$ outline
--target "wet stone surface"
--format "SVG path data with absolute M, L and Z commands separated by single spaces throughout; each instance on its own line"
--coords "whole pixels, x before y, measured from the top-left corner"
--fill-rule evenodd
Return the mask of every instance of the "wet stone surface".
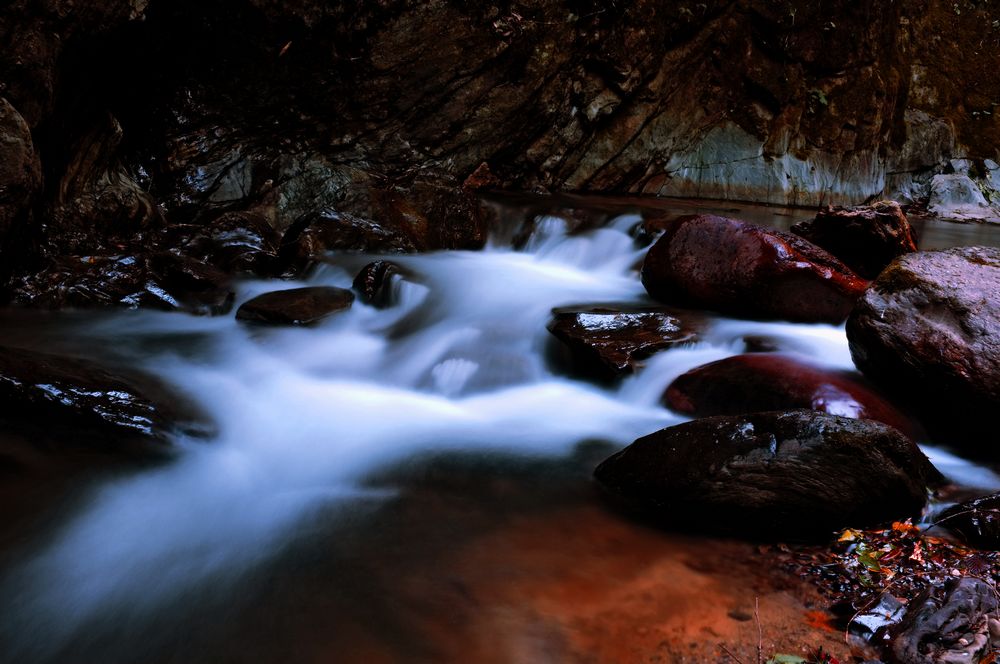
M 332 287 L 305 287 L 271 292 L 256 297 L 241 305 L 237 311 L 236 318 L 244 322 L 277 325 L 312 325 L 338 312 L 350 308 L 355 296 L 349 290 Z
M 554 309 L 548 329 L 570 351 L 575 371 L 602 378 L 612 378 L 633 372 L 642 365 L 642 360 L 666 348 L 697 342 L 704 318 L 698 313 L 662 307 L 638 308 L 621 305 L 601 305 L 585 307 L 565 307 Z

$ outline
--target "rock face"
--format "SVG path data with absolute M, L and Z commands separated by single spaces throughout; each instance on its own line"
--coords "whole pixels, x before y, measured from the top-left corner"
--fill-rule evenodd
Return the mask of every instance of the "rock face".
M 955 173 L 934 175 L 930 183 L 930 194 L 927 211 L 946 218 L 963 219 L 979 219 L 996 218 L 1000 212 L 991 206 L 978 185 L 966 174 Z
M 891 643 L 887 653 L 890 664 L 947 664 L 955 662 L 980 662 L 993 649 L 1000 624 L 995 617 L 998 607 L 995 589 L 984 581 L 972 578 L 946 580 L 934 585 L 909 603 L 907 612 L 901 623 L 890 631 Z
M 964 502 L 946 510 L 935 522 L 959 535 L 966 543 L 981 549 L 1000 550 L 1000 494 L 993 494 Z
M 40 162 L 34 148 L 29 127 L 22 117 L 6 99 L 0 96 L 0 246 L 5 240 L 11 226 L 17 218 L 25 213 L 31 199 L 37 192 L 41 185 L 41 171 Z
M 884 271 L 865 294 L 847 321 L 847 334 L 855 364 L 869 379 L 906 399 L 918 409 L 932 433 L 945 442 L 989 453 L 995 431 L 995 414 L 1000 406 L 1000 249 L 967 247 L 911 254 L 899 258 Z
M 191 432 L 204 431 L 206 427 L 184 404 L 155 381 L 145 377 L 116 374 L 89 362 L 0 346 L 0 417 L 6 426 L 29 433 L 41 440 L 54 432 L 65 432 L 59 437 L 106 449 L 138 449 L 135 445 L 150 444 L 161 446 L 167 443 L 169 433 L 184 430 Z
M 838 527 L 870 525 L 917 514 L 925 503 L 928 482 L 938 481 L 939 475 L 913 442 L 889 426 L 872 421 L 857 420 L 801 410 L 706 418 L 667 428 L 638 440 L 597 467 L 595 477 L 607 489 L 664 523 L 719 532 L 738 532 L 755 536 L 822 538 Z
M 846 372 L 836 372 L 818 367 L 786 355 L 765 353 L 756 353 L 731 357 L 696 368 L 678 377 L 668 388 L 664 395 L 664 403 L 671 409 L 696 417 L 719 415 L 736 415 L 770 410 L 808 409 L 851 418 L 876 420 L 892 426 L 914 439 L 918 439 L 919 430 L 911 420 L 859 379 Z
M 796 236 L 727 218 L 708 215 L 698 215 L 677 219 L 649 250 L 642 267 L 642 283 L 654 298 L 670 304 L 712 309 L 732 315 L 759 318 L 777 318 L 791 321 L 840 323 L 848 315 L 856 299 L 863 293 L 867 283 L 838 260 L 823 250 Z
M 697 341 L 701 320 L 697 314 L 662 307 L 652 308 L 639 308 L 608 305 L 596 307 L 564 307 L 553 310 L 553 317 L 548 326 L 549 331 L 570 350 L 576 370 L 605 379 L 615 378 L 635 371 L 644 359 L 657 352 L 675 346 Z
M 797 223 L 791 227 L 791 232 L 824 249 L 842 261 L 857 274 L 867 279 L 874 279 L 895 257 L 918 250 L 916 235 L 898 204 L 894 202 L 879 202 L 872 206 L 828 208 L 818 213 L 814 220 Z
M 241 305 L 237 311 L 236 318 L 248 322 L 278 325 L 309 325 L 317 323 L 335 313 L 350 308 L 355 296 L 349 290 L 332 287 L 305 287 L 267 293 L 256 297 Z

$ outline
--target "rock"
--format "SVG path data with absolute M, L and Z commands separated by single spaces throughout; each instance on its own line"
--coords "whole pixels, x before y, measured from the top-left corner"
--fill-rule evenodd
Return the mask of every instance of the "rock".
M 0 417 L 6 427 L 26 432 L 41 441 L 53 436 L 58 441 L 71 440 L 106 449 L 151 444 L 163 447 L 173 432 L 204 433 L 208 428 L 201 416 L 192 412 L 190 406 L 169 393 L 162 385 L 149 377 L 114 373 L 90 362 L 19 349 L 0 347 Z
M 826 537 L 837 528 L 869 526 L 918 514 L 926 501 L 928 482 L 939 481 L 939 474 L 913 442 L 888 425 L 868 420 L 857 420 L 803 410 L 705 418 L 664 429 L 639 439 L 598 466 L 594 476 L 607 490 L 665 524 L 718 532 L 735 532 L 758 537 L 803 538 Z
M 4 98 L 0 96 L 0 247 L 14 221 L 25 212 L 31 199 L 38 191 L 42 182 L 40 161 L 33 145 L 30 129 L 25 121 L 13 106 Z
M 731 315 L 761 318 L 775 318 L 798 322 L 818 322 L 839 323 L 848 315 L 855 300 L 863 293 L 867 283 L 833 256 L 797 236 L 727 218 L 709 215 L 696 215 L 682 218 L 671 224 L 650 249 L 642 266 L 642 283 L 654 298 L 671 304 L 712 309 Z
M 266 293 L 249 300 L 239 307 L 236 314 L 237 319 L 249 322 L 282 325 L 308 325 L 315 324 L 333 314 L 349 308 L 355 297 L 349 290 L 332 287 L 305 287 Z
M 974 578 L 962 578 L 936 583 L 910 602 L 905 616 L 899 625 L 890 630 L 890 645 L 887 653 L 890 664 L 955 664 L 967 662 L 980 662 L 993 649 L 992 636 L 1000 627 L 996 617 L 998 606 L 995 589 L 984 581 Z
M 198 258 L 227 272 L 267 276 L 274 274 L 277 266 L 277 254 L 281 241 L 280 234 L 271 226 L 263 215 L 252 211 L 225 213 L 206 225 L 197 229 L 184 244 L 183 250 L 185 254 Z
M 353 287 L 363 302 L 377 308 L 384 308 L 392 306 L 397 302 L 393 289 L 393 285 L 403 272 L 400 266 L 390 261 L 379 260 L 368 264 L 359 272 L 353 282 Z
M 809 409 L 850 418 L 876 420 L 892 426 L 915 440 L 919 439 L 919 429 L 910 419 L 863 382 L 859 376 L 824 369 L 787 355 L 764 353 L 756 353 L 730 357 L 698 367 L 680 376 L 671 383 L 664 395 L 664 403 L 673 410 L 695 417 L 718 415 L 736 415 L 770 410 Z
M 334 251 L 357 253 L 411 253 L 417 251 L 416 245 L 405 235 L 372 221 L 351 215 L 329 210 L 298 227 L 293 226 L 286 234 L 281 246 L 280 255 L 282 264 L 291 266 L 295 270 L 303 269 L 327 252 Z
M 892 263 L 864 294 L 847 322 L 847 334 L 854 363 L 873 382 L 910 403 L 937 439 L 983 452 L 990 451 L 995 431 L 995 414 L 1000 406 L 1000 249 L 965 247 L 904 255 Z
M 569 349 L 576 368 L 585 373 L 607 379 L 619 377 L 632 372 L 642 366 L 642 360 L 659 351 L 678 345 L 692 343 L 698 339 L 701 320 L 696 314 L 663 307 L 631 307 L 619 305 L 556 308 L 547 329 Z
M 1000 210 L 991 206 L 976 183 L 967 175 L 957 174 L 940 174 L 933 177 L 930 184 L 930 197 L 927 211 L 943 217 L 958 219 L 983 219 L 998 220 Z
M 935 522 L 960 536 L 967 543 L 977 548 L 991 550 L 1000 550 L 1000 492 L 990 495 L 976 498 L 951 507 L 941 514 Z
M 187 310 L 194 313 L 217 315 L 224 314 L 231 309 L 235 296 L 231 286 L 231 279 L 226 273 L 213 266 L 189 257 L 163 252 L 152 257 L 150 261 L 151 272 L 162 287 Z
M 842 261 L 857 274 L 867 279 L 873 279 L 897 256 L 917 251 L 916 235 L 898 204 L 891 201 L 883 201 L 870 206 L 849 207 L 829 207 L 818 213 L 814 220 L 797 223 L 791 227 L 791 232 L 824 249 Z

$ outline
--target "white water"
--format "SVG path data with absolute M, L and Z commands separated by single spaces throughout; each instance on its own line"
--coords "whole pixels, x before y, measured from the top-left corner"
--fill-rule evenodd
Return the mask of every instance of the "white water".
M 790 348 L 836 367 L 851 367 L 842 327 L 719 320 L 700 344 L 652 357 L 644 371 L 615 388 L 602 388 L 553 373 L 543 355 L 550 338 L 545 328 L 552 307 L 575 303 L 642 300 L 644 292 L 632 267 L 642 254 L 624 230 L 637 219 L 626 217 L 601 230 L 569 238 L 556 221 L 544 222 L 524 253 L 496 247 L 483 252 L 451 252 L 394 258 L 417 277 L 398 284 L 401 304 L 383 311 L 359 304 L 313 329 L 265 330 L 238 325 L 232 317 L 214 319 L 140 312 L 97 324 L 88 332 L 103 343 L 147 337 L 168 339 L 144 364 L 198 402 L 216 421 L 220 435 L 211 441 L 178 441 L 185 448 L 177 462 L 108 485 L 97 491 L 70 522 L 5 581 L 3 601 L 11 610 L 0 629 L 19 661 L 42 661 L 60 652 L 90 624 L 116 616 L 136 621 L 197 584 L 219 583 L 268 558 L 322 507 L 360 496 L 377 502 L 383 495 L 365 486 L 367 475 L 419 453 L 444 450 L 503 450 L 535 455 L 564 455 L 583 439 L 601 439 L 620 444 L 680 420 L 656 403 L 668 383 L 685 370 L 742 351 L 744 334 L 767 335 L 783 339 Z M 309 282 L 349 287 L 352 275 L 330 265 Z M 211 342 L 198 352 L 171 351 L 170 339 L 188 338 L 195 332 Z M 245 283 L 240 299 L 300 283 Z

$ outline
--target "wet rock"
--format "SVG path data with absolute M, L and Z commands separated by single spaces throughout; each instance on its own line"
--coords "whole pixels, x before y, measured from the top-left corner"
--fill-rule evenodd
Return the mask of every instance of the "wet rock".
M 1000 220 L 1000 211 L 989 204 L 982 191 L 968 175 L 955 173 L 934 175 L 930 184 L 930 197 L 928 205 L 928 212 L 947 218 L 983 220 Z
M 303 269 L 327 252 L 334 251 L 357 253 L 411 253 L 417 251 L 417 247 L 410 238 L 390 228 L 370 220 L 330 210 L 312 219 L 300 227 L 291 227 L 283 240 L 280 253 L 282 263 L 298 270 Z
M 584 307 L 566 307 L 554 309 L 552 319 L 548 325 L 549 331 L 569 349 L 576 369 L 588 374 L 608 379 L 631 373 L 642 366 L 642 360 L 661 350 L 697 341 L 701 321 L 697 314 L 663 307 L 641 308 L 617 305 Z
M 205 432 L 209 427 L 188 405 L 169 393 L 160 383 L 148 377 L 111 372 L 90 362 L 19 349 L 0 347 L 0 417 L 6 426 L 36 435 L 40 442 L 57 433 L 56 440 L 71 440 L 108 449 L 136 444 L 153 443 L 160 446 L 167 443 L 172 432 Z
M 824 537 L 839 527 L 872 525 L 918 514 L 926 501 L 928 483 L 939 479 L 939 474 L 913 442 L 885 424 L 867 420 L 857 420 L 803 410 L 705 418 L 664 429 L 639 439 L 598 466 L 594 475 L 606 489 L 664 524 L 717 532 L 736 532 L 757 537 L 805 538 Z
M 400 266 L 390 261 L 379 260 L 368 264 L 359 272 L 353 282 L 353 287 L 363 302 L 377 308 L 384 308 L 393 306 L 396 302 L 393 290 L 393 284 L 403 273 Z
M 24 213 L 32 197 L 38 190 L 42 182 L 40 161 L 35 151 L 29 127 L 14 107 L 4 98 L 0 96 L 0 244 L 4 240 L 11 225 L 18 217 Z
M 333 314 L 349 308 L 355 297 L 349 290 L 332 287 L 305 287 L 267 293 L 253 298 L 239 307 L 236 314 L 237 319 L 249 322 L 279 325 L 308 325 L 316 323 Z
M 122 254 L 105 256 L 64 256 L 53 260 L 38 274 L 15 281 L 12 285 L 12 301 L 19 305 L 52 309 L 70 308 L 135 307 L 141 306 L 169 310 L 181 307 L 177 300 L 154 281 L 148 267 L 148 259 L 140 254 Z
M 858 275 L 872 280 L 896 257 L 917 250 L 916 235 L 898 204 L 890 201 L 883 201 L 870 206 L 849 207 L 829 207 L 818 213 L 814 220 L 797 223 L 791 227 L 791 232 L 824 249 L 842 261 Z
M 1000 493 L 976 498 L 951 507 L 939 516 L 936 523 L 959 535 L 966 543 L 981 549 L 1000 550 Z
M 206 225 L 198 228 L 184 244 L 184 253 L 198 258 L 227 272 L 269 276 L 274 273 L 278 259 L 277 255 L 281 240 L 280 235 L 262 214 L 251 211 L 225 213 Z
M 796 236 L 727 218 L 709 215 L 696 215 L 682 218 L 671 224 L 648 252 L 642 268 L 642 283 L 653 297 L 666 303 L 718 310 L 731 315 L 761 318 L 775 318 L 799 322 L 840 322 L 848 315 L 855 300 L 863 293 L 867 283 L 829 253 Z
M 151 271 L 157 281 L 183 308 L 194 313 L 217 315 L 226 313 L 232 306 L 235 296 L 229 275 L 213 266 L 189 257 L 164 252 L 153 256 L 150 261 Z
M 860 376 L 824 369 L 787 355 L 762 353 L 735 356 L 701 366 L 681 375 L 669 386 L 664 395 L 664 403 L 673 410 L 696 417 L 719 415 L 735 415 L 764 411 L 804 408 L 851 418 L 877 420 L 896 428 L 913 439 L 919 439 L 919 428 L 906 416 L 861 380 Z
M 890 630 L 891 642 L 887 652 L 889 664 L 955 664 L 967 662 L 980 662 L 993 648 L 994 634 L 1000 634 L 1000 625 L 997 621 L 998 602 L 995 589 L 982 580 L 971 577 L 940 582 L 932 586 L 910 602 L 905 616 L 898 626 Z
M 847 322 L 847 333 L 854 364 L 872 381 L 911 403 L 940 440 L 984 452 L 990 451 L 995 432 L 995 414 L 1000 406 L 1000 249 L 979 247 L 967 247 L 905 255 L 892 263 L 864 294 Z

